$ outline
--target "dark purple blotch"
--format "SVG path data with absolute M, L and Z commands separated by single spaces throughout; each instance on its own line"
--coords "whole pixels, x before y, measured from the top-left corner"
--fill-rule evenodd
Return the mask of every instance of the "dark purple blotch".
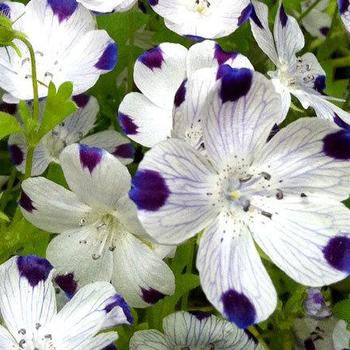
M 226 62 L 231 59 L 233 60 L 237 57 L 237 53 L 235 52 L 228 52 L 223 50 L 220 45 L 216 43 L 215 46 L 214 56 L 220 66 Z
M 264 29 L 264 28 L 261 22 L 256 13 L 254 6 L 253 5 L 251 15 L 250 17 L 253 21 L 259 28 Z
M 85 108 L 87 105 L 90 99 L 90 96 L 86 94 L 82 94 L 71 97 L 73 100 L 79 108 Z
M 186 93 L 186 89 L 187 79 L 185 79 L 180 86 L 175 95 L 174 102 L 176 108 L 177 108 L 185 101 Z
M 240 26 L 247 21 L 250 17 L 252 12 L 253 6 L 252 4 L 248 4 L 247 7 L 242 10 L 241 14 L 238 19 L 238 26 Z
M 18 166 L 22 164 L 24 160 L 24 154 L 20 147 L 18 145 L 14 144 L 9 144 L 8 147 L 12 163 L 16 166 Z
M 131 143 L 126 143 L 128 144 L 124 144 L 117 146 L 112 154 L 117 157 L 123 158 L 126 159 L 133 159 L 135 155 L 135 149 Z
M 147 51 L 137 59 L 150 69 L 152 70 L 156 68 L 161 68 L 162 64 L 164 61 L 163 53 L 160 47 L 158 46 L 156 47 L 151 49 Z
M 156 6 L 158 4 L 158 0 L 149 0 L 149 4 L 152 6 Z
M 77 291 L 78 287 L 77 281 L 74 278 L 74 274 L 72 273 L 67 273 L 69 274 L 62 275 L 58 275 L 55 277 L 55 281 L 58 286 L 63 290 L 67 297 L 71 299 Z
M 342 160 L 350 160 L 350 130 L 343 129 L 336 132 L 326 135 L 323 139 L 323 151 L 326 155 L 335 159 Z
M 11 18 L 11 9 L 8 5 L 4 3 L 0 3 L 0 15 L 7 16 L 5 17 Z
M 321 27 L 320 30 L 319 30 L 322 35 L 326 37 L 328 34 L 330 30 L 330 28 L 328 27 Z
M 201 321 L 210 317 L 211 315 L 211 314 L 206 312 L 200 311 L 190 311 L 190 314 L 194 316 L 200 321 Z
M 129 197 L 134 201 L 138 208 L 138 209 L 150 211 L 156 211 L 160 209 L 166 202 L 170 194 L 170 191 L 164 179 L 159 172 L 151 170 L 143 169 L 139 169 L 136 173 L 132 180 L 132 188 L 129 192 Z
M 69 19 L 78 7 L 78 4 L 76 0 L 47 0 L 53 12 L 58 18 L 60 23 L 65 20 Z
M 108 346 L 101 350 L 117 350 L 117 347 L 116 349 L 115 345 L 112 344 Z
M 119 123 L 123 131 L 126 135 L 136 135 L 138 132 L 138 126 L 134 123 L 132 118 L 129 116 L 125 114 L 121 113 L 119 113 Z
M 344 14 L 348 9 L 350 4 L 350 1 L 348 0 L 338 0 L 338 5 L 340 14 Z
M 7 114 L 15 115 L 17 111 L 17 104 L 0 103 L 0 112 L 9 113 Z
M 224 312 L 229 321 L 234 323 L 240 328 L 244 329 L 255 323 L 256 318 L 256 311 L 254 306 L 247 296 L 242 293 L 240 293 L 233 289 L 231 289 L 222 294 L 221 300 L 223 304 Z
M 149 289 L 141 288 L 141 292 L 142 294 L 141 296 L 144 301 L 149 304 L 152 305 L 156 304 L 159 300 L 163 299 L 166 295 L 152 288 Z
M 350 127 L 350 125 L 341 119 L 338 114 L 334 113 L 334 117 L 333 119 L 336 124 L 340 127 L 345 129 L 349 129 Z
M 323 92 L 326 87 L 326 79 L 325 75 L 318 75 L 315 80 L 314 82 L 314 86 L 313 88 L 320 93 L 324 93 Z
M 283 4 L 282 4 L 280 8 L 279 15 L 279 17 L 282 27 L 285 27 L 287 23 L 288 19 L 288 17 L 285 11 Z
M 346 236 L 337 236 L 330 239 L 328 243 L 323 249 L 323 253 L 325 258 L 330 265 L 334 268 L 338 270 L 350 273 L 350 238 Z
M 236 69 L 238 68 L 232 68 L 227 65 L 222 65 L 219 69 L 218 75 L 222 81 L 220 89 L 220 96 L 223 103 L 229 101 L 233 102 L 246 95 L 249 91 L 251 87 L 253 78 L 252 71 L 246 68 Z
M 93 171 L 101 161 L 103 154 L 103 150 L 99 148 L 93 147 L 87 146 L 89 145 L 80 144 L 79 146 L 80 162 L 83 168 L 88 168 L 89 172 L 92 173 Z
M 48 260 L 35 256 L 19 256 L 17 259 L 17 265 L 19 272 L 20 276 L 26 278 L 31 286 L 34 288 L 42 281 L 46 281 L 53 267 Z
M 316 350 L 316 348 L 312 339 L 311 338 L 307 338 L 304 342 L 304 344 L 305 350 Z
M 184 37 L 190 40 L 197 42 L 201 42 L 207 39 L 205 38 L 200 36 L 187 34 L 185 35 L 184 36 Z
M 118 51 L 117 44 L 113 42 L 107 45 L 95 66 L 98 69 L 106 71 L 110 71 L 114 69 L 117 63 Z
M 131 324 L 134 322 L 132 314 L 129 306 L 125 300 L 121 295 L 117 294 L 111 298 L 111 299 L 109 304 L 104 309 L 106 313 L 110 313 L 111 311 L 117 307 L 123 308 L 122 309 L 129 323 Z
M 28 212 L 31 213 L 35 210 L 36 210 L 35 205 L 34 207 L 33 202 L 29 196 L 22 190 L 21 195 L 19 202 L 20 206 Z

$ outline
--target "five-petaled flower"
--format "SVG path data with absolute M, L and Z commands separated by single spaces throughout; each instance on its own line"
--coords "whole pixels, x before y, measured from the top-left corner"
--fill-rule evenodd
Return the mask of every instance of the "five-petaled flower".
M 334 123 L 316 118 L 303 118 L 285 127 L 267 142 L 269 135 L 281 112 L 280 99 L 271 82 L 259 73 L 246 69 L 238 69 L 222 66 L 223 73 L 202 111 L 203 140 L 205 147 L 205 156 L 183 140 L 173 138 L 158 144 L 146 154 L 134 178 L 130 196 L 138 206 L 138 215 L 147 232 L 161 244 L 180 244 L 204 229 L 197 257 L 197 264 L 203 289 L 209 301 L 228 319 L 243 328 L 266 319 L 275 309 L 277 299 L 274 287 L 263 265 L 252 238 L 277 266 L 299 283 L 311 286 L 320 286 L 338 281 L 346 277 L 350 271 L 349 211 L 340 201 L 347 199 L 350 185 L 349 141 L 347 131 L 339 128 Z

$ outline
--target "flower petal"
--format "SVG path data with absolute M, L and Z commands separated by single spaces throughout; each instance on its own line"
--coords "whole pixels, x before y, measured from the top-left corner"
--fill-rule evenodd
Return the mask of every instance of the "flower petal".
M 130 350 L 169 350 L 169 345 L 164 336 L 161 332 L 152 329 L 152 330 L 137 331 L 133 335 L 130 341 L 129 346 Z
M 344 24 L 347 31 L 350 32 L 350 2 L 347 0 L 337 0 L 338 4 L 340 16 Z

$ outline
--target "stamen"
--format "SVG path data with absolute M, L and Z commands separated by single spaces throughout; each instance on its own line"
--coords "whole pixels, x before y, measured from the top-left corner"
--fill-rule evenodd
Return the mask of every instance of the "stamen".
M 230 199 L 235 200 L 239 200 L 241 196 L 240 192 L 238 191 L 234 191 L 230 193 Z

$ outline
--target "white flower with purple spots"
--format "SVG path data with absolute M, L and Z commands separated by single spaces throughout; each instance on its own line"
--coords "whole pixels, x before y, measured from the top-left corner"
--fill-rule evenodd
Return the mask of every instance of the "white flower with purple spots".
M 236 52 L 225 52 L 215 41 L 205 41 L 194 45 L 188 50 L 180 44 L 164 43 L 142 54 L 135 63 L 134 72 L 134 80 L 141 93 L 133 92 L 125 96 L 119 108 L 119 122 L 124 132 L 133 140 L 147 147 L 151 147 L 171 136 L 187 140 L 192 144 L 196 144 L 201 137 L 201 131 L 198 123 L 200 106 L 205 100 L 210 90 L 215 84 L 218 66 L 225 64 L 239 68 L 254 68 L 246 57 Z
M 317 118 L 303 118 L 282 129 L 267 142 L 271 130 L 281 114 L 280 98 L 272 83 L 259 73 L 246 69 L 237 69 L 226 67 L 226 73 L 219 80 L 215 89 L 203 109 L 203 140 L 206 152 L 205 156 L 183 140 L 172 139 L 159 143 L 146 154 L 134 178 L 130 196 L 138 207 L 138 215 L 146 231 L 160 244 L 180 244 L 203 230 L 197 258 L 197 264 L 203 289 L 209 301 L 228 319 L 243 328 L 266 319 L 274 311 L 276 304 L 276 291 L 262 263 L 253 239 L 277 266 L 297 282 L 311 286 L 320 286 L 341 280 L 350 273 L 350 211 L 340 202 L 348 197 L 350 182 L 350 145 L 349 132 L 339 128 L 333 123 Z
M 335 121 L 339 126 L 343 126 L 342 122 L 350 123 L 350 114 L 346 112 L 329 101 L 330 97 L 324 95 L 325 84 L 326 78 L 325 73 L 314 54 L 310 53 L 306 53 L 300 57 L 296 54 L 303 49 L 305 42 L 303 34 L 295 18 L 287 15 L 282 4 L 280 4 L 276 15 L 273 34 L 269 28 L 268 19 L 268 7 L 264 3 L 253 0 L 253 8 L 250 21 L 253 34 L 259 46 L 277 67 L 277 71 L 269 72 L 276 89 L 281 95 L 284 117 L 288 113 L 291 103 L 291 95 L 294 95 L 300 102 L 304 108 L 312 107 L 315 111 L 318 117 Z
M 347 31 L 350 32 L 350 4 L 349 0 L 338 0 L 339 13 Z
M 172 314 L 163 319 L 163 326 L 164 334 L 157 330 L 146 330 L 136 332 L 131 339 L 129 346 L 130 350 L 148 350 L 152 349 L 161 350 L 174 350 L 179 349 L 194 350 L 198 349 L 209 350 L 231 350 L 235 349 L 240 350 L 263 350 L 263 347 L 247 332 L 240 330 L 234 325 L 213 315 L 201 312 L 190 313 L 181 311 Z
M 79 286 L 99 280 L 111 281 L 119 293 L 124 295 L 130 305 L 137 307 L 146 307 L 155 303 L 166 295 L 173 294 L 175 286 L 174 275 L 163 259 L 168 252 L 162 251 L 163 255 L 158 254 L 137 218 L 136 206 L 127 196 L 131 186 L 131 177 L 126 167 L 110 153 L 98 148 L 74 144 L 66 148 L 60 155 L 60 162 L 70 191 L 42 177 L 30 178 L 22 183 L 23 190 L 20 205 L 24 216 L 34 225 L 49 232 L 60 233 L 48 244 L 47 257 L 60 274 L 72 273 Z
M 114 69 L 117 61 L 117 46 L 105 30 L 97 30 L 94 16 L 86 9 L 74 0 L 32 0 L 25 6 L 15 2 L 4 2 L 1 7 L 1 12 L 6 14 L 14 23 L 14 29 L 24 33 L 33 46 L 36 58 L 39 87 L 39 97 L 47 96 L 48 86 L 51 81 L 57 86 L 67 81 L 73 82 L 73 95 L 81 94 L 93 86 L 101 75 Z M 15 41 L 22 54 L 20 58 L 13 48 L 0 48 L 0 87 L 8 93 L 3 96 L 4 101 L 13 102 L 20 100 L 33 100 L 31 65 L 28 49 L 20 42 Z
M 165 19 L 165 25 L 171 30 L 178 34 L 190 37 L 210 39 L 223 37 L 232 33 L 249 18 L 251 11 L 251 4 L 249 0 L 189 0 L 185 1 L 181 0 L 149 0 L 150 4 L 156 13 L 157 13 Z
M 16 256 L 0 266 L 0 309 L 4 325 L 0 327 L 0 348 L 5 350 L 57 350 L 61 349 L 68 350 L 97 350 L 106 348 L 118 338 L 116 331 L 100 332 L 121 324 L 129 324 L 133 322 L 130 310 L 123 298 L 117 294 L 111 284 L 106 282 L 97 282 L 84 287 L 57 313 L 55 290 L 52 282 L 53 268 L 47 260 L 34 256 L 20 257 Z
M 62 123 L 52 130 L 49 134 L 45 135 L 35 150 L 33 159 L 32 176 L 41 175 L 47 168 L 50 163 L 59 163 L 59 156 L 65 147 L 77 142 L 95 147 L 103 148 L 118 158 L 124 164 L 128 164 L 132 162 L 134 157 L 134 149 L 130 141 L 119 133 L 113 130 L 108 130 L 96 133 L 90 136 L 86 136 L 94 127 L 96 122 L 96 118 L 99 111 L 99 106 L 96 99 L 87 95 L 78 95 L 72 98 L 80 109 Z M 12 134 L 9 139 L 8 146 L 13 164 L 17 167 L 18 170 L 24 173 L 25 169 L 27 150 L 26 140 L 22 134 Z M 45 102 L 41 102 L 41 109 L 44 109 Z

